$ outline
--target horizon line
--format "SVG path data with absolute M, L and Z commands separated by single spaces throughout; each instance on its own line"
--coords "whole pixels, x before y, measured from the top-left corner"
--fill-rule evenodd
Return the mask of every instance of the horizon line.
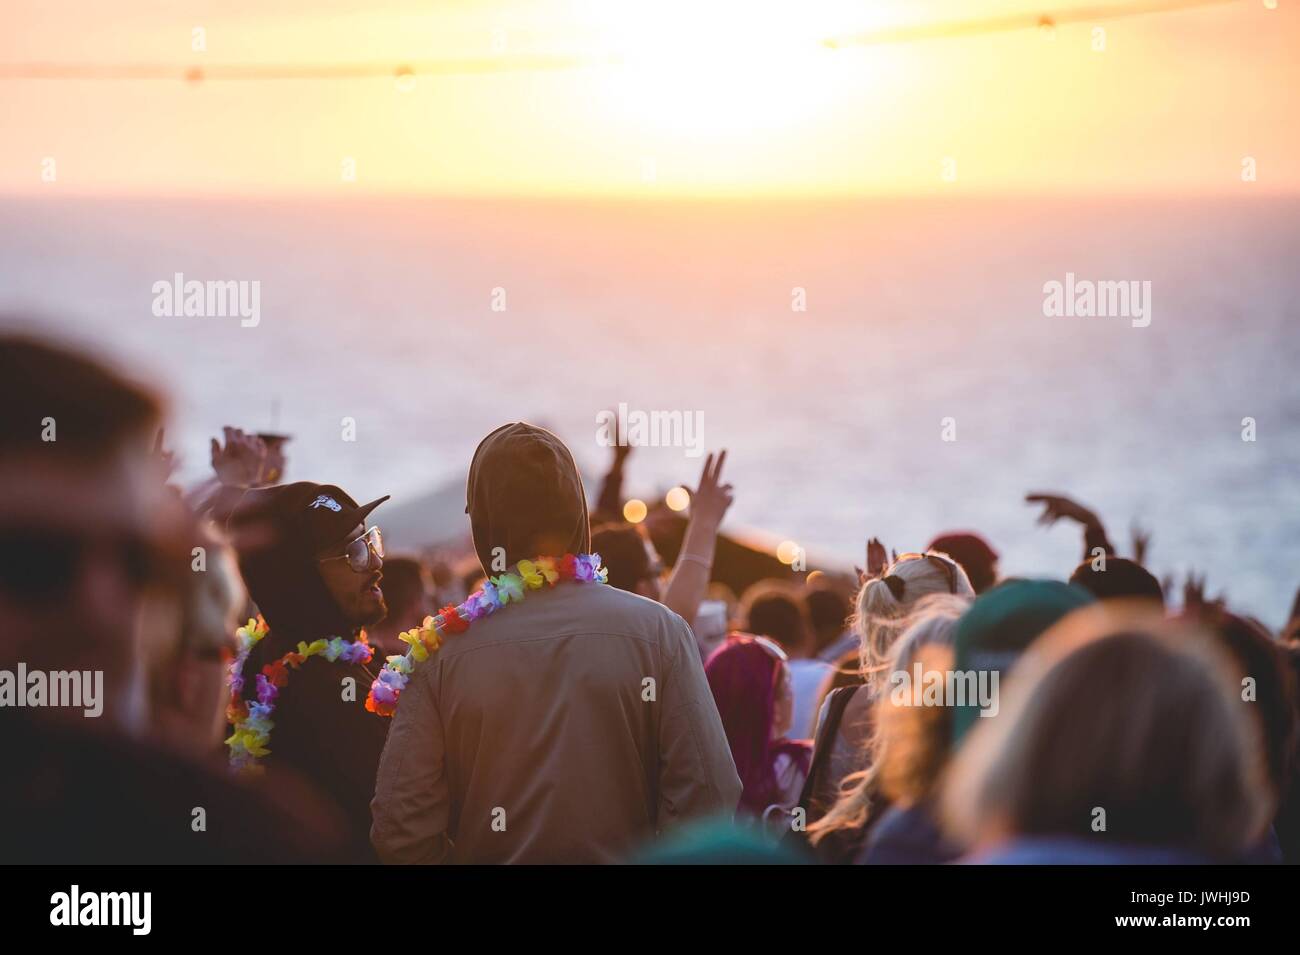
M 818 203 L 932 200 L 1085 200 L 1108 199 L 1127 200 L 1300 199 L 1300 187 L 1267 190 L 1252 183 L 1237 189 L 1156 189 L 1150 190 L 1095 188 L 1068 189 L 990 189 L 962 190 L 949 187 L 898 191 L 812 192 L 766 192 L 668 191 L 657 194 L 644 191 L 610 191 L 582 193 L 561 191 L 499 192 L 476 191 L 442 192 L 419 189 L 359 189 L 349 186 L 326 190 L 175 190 L 147 191 L 138 189 L 69 191 L 46 188 L 12 190 L 0 185 L 0 200 L 52 200 L 273 201 L 393 200 L 495 202 L 676 203 Z

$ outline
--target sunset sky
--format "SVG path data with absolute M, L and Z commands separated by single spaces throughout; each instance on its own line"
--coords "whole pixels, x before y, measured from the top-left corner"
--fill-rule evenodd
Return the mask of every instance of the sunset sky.
M 623 3 L 616 0 L 379 0 L 363 5 L 335 0 L 101 3 L 66 0 L 6 0 L 0 18 L 0 64 L 175 64 L 177 76 L 192 65 L 357 63 L 562 56 L 619 61 L 573 69 L 420 77 L 405 91 L 391 78 L 254 81 L 0 79 L 0 193 L 243 194 L 405 192 L 457 195 L 779 196 L 1030 192 L 1300 193 L 1300 1 L 1258 0 L 1096 23 L 1105 29 L 1105 50 L 1095 52 L 1092 24 L 830 50 L 822 40 L 879 28 L 1071 8 L 1070 2 L 832 0 Z M 1256 159 L 1258 182 L 1240 181 L 1243 157 Z M 193 29 L 203 29 L 207 52 L 191 51 Z M 53 158 L 58 179 L 42 181 L 43 161 Z M 355 182 L 343 178 L 346 160 L 355 162 Z

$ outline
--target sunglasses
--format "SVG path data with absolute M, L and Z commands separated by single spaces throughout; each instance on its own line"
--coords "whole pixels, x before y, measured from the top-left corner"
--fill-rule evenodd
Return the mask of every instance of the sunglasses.
M 167 560 L 158 545 L 143 537 L 127 534 L 86 535 L 33 528 L 0 528 L 0 593 L 14 602 L 31 606 L 50 605 L 70 600 L 87 571 L 95 561 L 111 564 L 135 593 L 167 576 Z
M 347 559 L 351 571 L 360 574 L 372 569 L 375 560 L 384 558 L 382 535 L 378 527 L 371 527 L 365 533 L 349 542 L 346 546 L 343 554 L 320 559 L 319 563 L 342 559 Z
M 924 559 L 928 560 L 940 567 L 943 571 L 947 581 L 949 593 L 955 594 L 957 589 L 957 580 L 955 564 L 949 560 L 935 554 L 911 552 L 900 555 L 894 560 L 894 565 L 911 560 Z

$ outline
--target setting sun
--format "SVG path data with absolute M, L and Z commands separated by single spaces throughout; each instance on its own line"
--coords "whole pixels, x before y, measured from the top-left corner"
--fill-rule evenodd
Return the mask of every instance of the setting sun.
M 833 8 L 813 6 L 822 16 L 808 16 L 808 10 L 790 5 L 755 5 L 730 2 L 703 5 L 676 0 L 656 7 L 656 17 L 646 17 L 643 10 L 615 5 L 593 4 L 590 11 L 602 46 L 621 64 L 609 70 L 607 81 L 599 85 L 601 96 L 624 122 L 670 136 L 700 137 L 706 141 L 798 130 L 840 106 L 851 91 L 842 88 L 847 63 L 824 43 L 826 37 L 861 24 L 860 5 L 839 3 Z
M 1292 53 L 1300 12 L 1293 6 L 1229 3 L 1147 16 L 1110 18 L 1120 2 L 1088 8 L 1089 15 L 1046 31 L 1023 27 L 1025 3 L 810 0 L 803 2 L 635 3 L 555 0 L 523 5 L 509 0 L 434 7 L 398 0 L 366 14 L 292 0 L 265 12 L 250 6 L 200 12 L 113 13 L 89 6 L 74 34 L 35 3 L 9 10 L 0 50 L 0 109 L 7 117 L 5 150 L 0 151 L 0 190 L 42 191 L 41 162 L 55 160 L 64 191 L 126 193 L 151 188 L 186 194 L 366 192 L 460 195 L 753 197 L 1130 191 L 1145 188 L 1223 193 L 1232 189 L 1243 154 L 1259 160 L 1261 189 L 1282 192 L 1300 186 L 1300 126 L 1280 121 L 1300 68 Z M 101 65 L 124 70 L 122 79 L 85 78 L 76 71 Z M 983 33 L 962 26 L 972 21 L 995 26 Z

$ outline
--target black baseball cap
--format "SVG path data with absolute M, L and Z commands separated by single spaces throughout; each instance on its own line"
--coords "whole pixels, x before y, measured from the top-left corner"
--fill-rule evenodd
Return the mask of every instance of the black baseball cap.
M 231 523 L 236 526 L 263 523 L 269 524 L 274 528 L 281 543 L 303 551 L 316 553 L 345 541 L 358 525 L 364 525 L 369 513 L 391 497 L 386 495 L 361 506 L 338 486 L 302 481 L 290 484 L 249 490 L 242 496 L 232 515 Z

